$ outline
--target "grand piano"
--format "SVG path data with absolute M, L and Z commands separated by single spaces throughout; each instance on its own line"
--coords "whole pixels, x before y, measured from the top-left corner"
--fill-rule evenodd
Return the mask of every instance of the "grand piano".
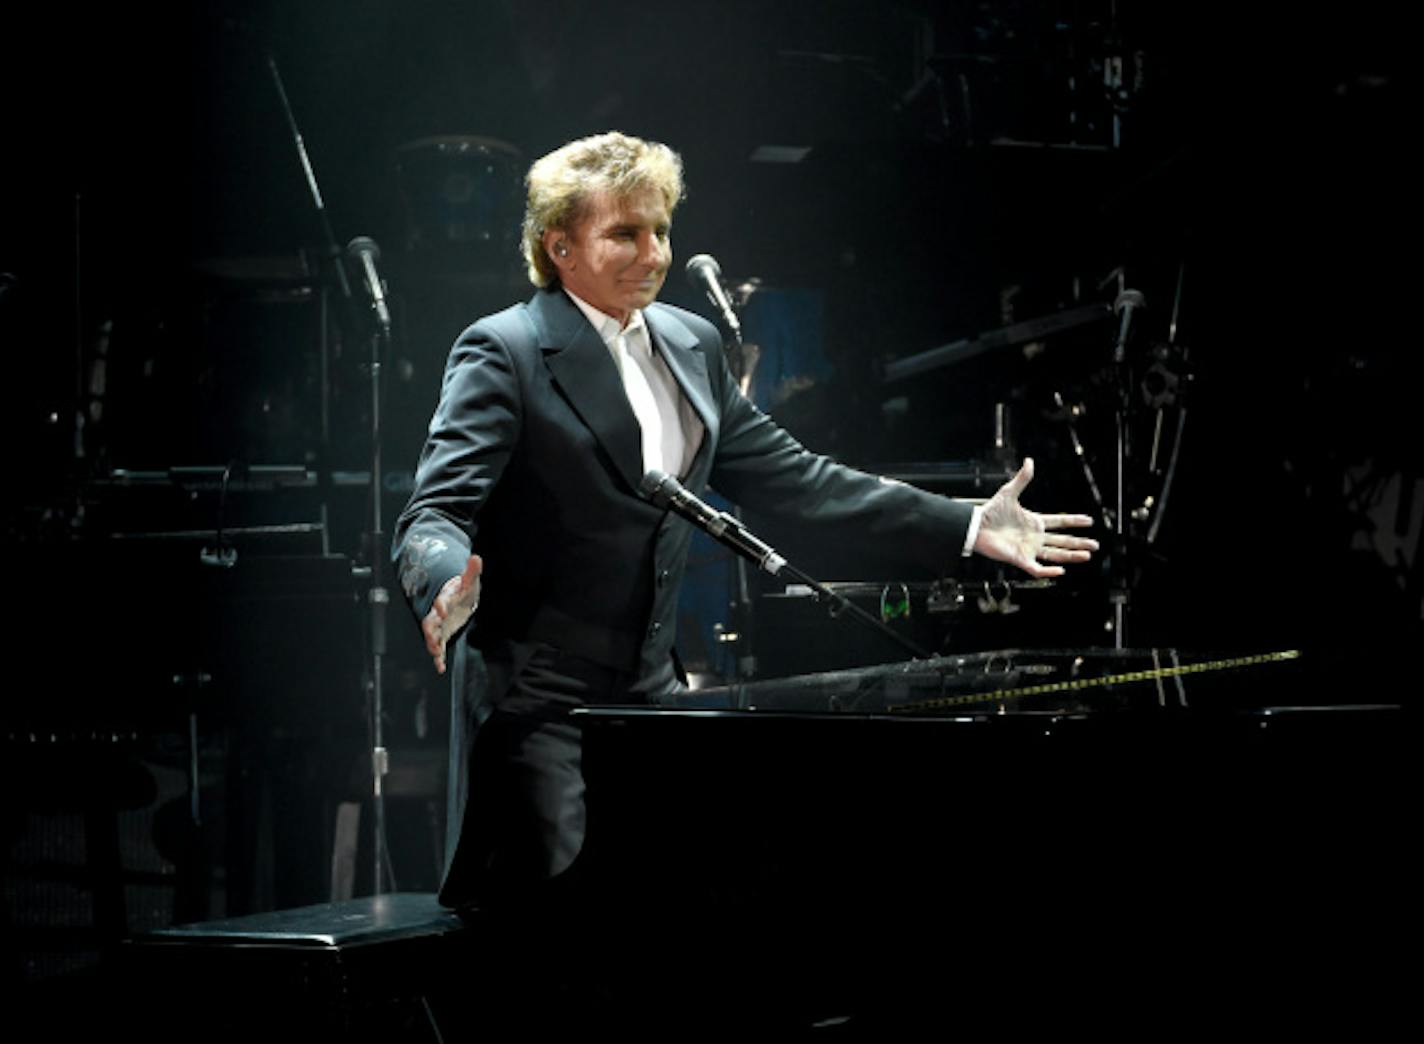
M 880 1026 L 943 1024 L 946 1010 L 1003 1029 L 1029 1007 L 1044 1019 L 1063 1005 L 1098 1003 L 1160 1021 L 1248 1000 L 1259 1011 L 1287 998 L 1350 1004 L 1352 1025 L 1367 1026 L 1402 983 L 1389 945 L 1405 912 L 1407 715 L 1399 702 L 1347 703 L 1310 698 L 1310 659 L 1288 650 L 1201 657 L 1167 649 L 1031 650 L 1009 649 L 694 690 L 661 707 L 590 707 L 580 711 L 589 795 L 589 837 L 579 867 L 595 898 L 603 939 L 658 954 L 657 995 L 714 990 L 723 1005 Z

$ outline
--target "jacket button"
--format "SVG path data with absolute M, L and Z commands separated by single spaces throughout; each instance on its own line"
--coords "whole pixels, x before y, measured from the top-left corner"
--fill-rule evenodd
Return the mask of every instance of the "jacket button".
M 648 634 L 649 638 L 655 638 L 660 632 L 662 628 L 662 624 L 659 622 L 653 622 L 649 628 Z
M 670 570 L 664 569 L 657 574 L 656 583 L 658 587 L 664 587 L 670 578 Z

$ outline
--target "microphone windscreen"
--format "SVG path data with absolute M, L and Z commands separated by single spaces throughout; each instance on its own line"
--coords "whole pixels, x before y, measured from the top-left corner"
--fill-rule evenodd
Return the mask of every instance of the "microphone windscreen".
M 1113 307 L 1115 314 L 1120 314 L 1125 307 L 1130 306 L 1137 308 L 1145 308 L 1145 297 L 1141 292 L 1133 289 L 1128 289 L 1121 292 L 1116 299 Z
M 374 260 L 379 260 L 381 255 L 378 245 L 369 237 L 362 236 L 352 239 L 348 245 L 347 250 L 349 256 L 358 258 L 364 253 L 369 252 Z
M 720 266 L 712 256 L 707 254 L 697 254 L 689 259 L 685 268 L 686 273 L 695 285 L 700 285 L 697 280 L 710 276 L 717 279 L 721 275 Z
M 648 499 L 658 506 L 663 506 L 670 500 L 672 491 L 668 485 L 674 481 L 665 473 L 654 468 L 645 473 L 640 483 L 640 492 Z

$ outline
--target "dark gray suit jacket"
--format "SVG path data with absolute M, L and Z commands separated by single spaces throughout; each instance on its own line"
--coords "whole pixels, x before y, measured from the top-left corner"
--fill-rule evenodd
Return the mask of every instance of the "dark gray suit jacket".
M 608 348 L 570 298 L 558 289 L 537 292 L 531 301 L 480 320 L 461 334 L 452 350 L 410 501 L 395 524 L 394 553 L 400 584 L 418 620 L 426 615 L 443 583 L 462 572 L 472 547 L 485 558 L 480 608 L 462 640 L 484 650 L 541 642 L 637 678 L 668 677 L 680 586 L 693 527 L 650 504 L 637 492 L 642 475 L 640 431 Z M 895 547 L 907 562 L 938 574 L 959 556 L 969 525 L 971 506 L 849 469 L 808 451 L 740 394 L 725 362 L 720 335 L 710 322 L 681 309 L 656 303 L 644 311 L 653 343 L 706 428 L 683 485 L 698 496 L 710 485 L 732 502 L 816 526 L 840 527 L 850 538 Z M 497 703 L 502 693 L 457 684 L 467 701 Z M 455 716 L 457 728 L 472 726 L 481 715 L 472 702 Z M 463 801 L 463 783 L 453 780 L 456 807 Z
M 443 583 L 461 572 L 471 546 L 486 558 L 481 607 L 469 638 L 478 646 L 495 637 L 546 641 L 605 666 L 628 670 L 658 669 L 671 653 L 676 602 L 692 527 L 646 502 L 637 492 L 642 473 L 640 432 L 609 350 L 567 295 L 554 289 L 474 324 L 459 337 L 452 351 L 409 503 L 397 520 L 394 552 L 400 583 L 418 619 L 424 617 Z M 739 393 L 725 363 L 720 338 L 711 323 L 681 309 L 655 303 L 645 313 L 654 344 L 705 425 L 705 434 L 683 484 L 698 496 L 710 485 L 732 502 L 816 526 L 840 527 L 857 539 L 894 545 L 907 562 L 937 572 L 953 563 L 966 536 L 970 506 L 870 476 L 808 452 Z

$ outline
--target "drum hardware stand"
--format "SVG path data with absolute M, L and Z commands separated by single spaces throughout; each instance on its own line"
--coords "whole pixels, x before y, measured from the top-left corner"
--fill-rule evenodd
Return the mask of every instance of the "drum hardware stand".
M 1130 450 L 1127 424 L 1130 398 L 1130 372 L 1127 362 L 1126 346 L 1133 312 L 1146 306 L 1144 296 L 1136 290 L 1120 289 L 1114 309 L 1121 319 L 1113 353 L 1115 407 L 1114 412 L 1115 452 L 1114 503 L 1109 508 L 1074 421 L 1084 413 L 1080 404 L 1069 405 L 1059 390 L 1052 395 L 1068 430 L 1072 447 L 1104 525 L 1111 533 L 1109 604 L 1111 608 L 1111 617 L 1108 625 L 1114 633 L 1114 649 L 1124 649 L 1129 573 L 1125 562 L 1127 550 L 1126 512 L 1126 465 Z M 1115 278 L 1121 287 L 1123 280 L 1122 268 L 1117 268 L 1098 285 L 1103 288 Z
M 1084 409 L 1081 404 L 1068 405 L 1060 391 L 1054 391 L 1053 396 L 1054 402 L 1061 412 L 1063 420 L 1067 428 L 1075 456 L 1078 460 L 1091 494 L 1105 528 L 1110 530 L 1114 528 L 1113 517 L 1104 500 L 1101 490 L 1075 423 L 1075 419 L 1083 415 Z
M 1150 468 L 1156 474 L 1164 406 L 1174 404 L 1177 408 L 1177 422 L 1170 455 L 1155 505 L 1147 505 L 1153 512 L 1146 539 L 1149 545 L 1155 544 L 1177 470 L 1187 414 L 1186 404 L 1180 400 L 1191 383 L 1190 371 L 1180 375 L 1172 373 L 1165 364 L 1175 350 L 1184 366 L 1188 363 L 1188 350 L 1184 347 L 1178 348 L 1178 327 L 1185 272 L 1185 263 L 1179 266 L 1166 347 L 1152 369 L 1161 375 L 1161 386 L 1154 394 L 1149 388 L 1144 391 L 1154 397 L 1150 404 L 1156 408 L 1156 418 Z
M 1170 365 L 1174 353 L 1185 361 L 1185 350 L 1178 351 L 1176 343 L 1185 266 L 1179 266 L 1167 344 L 1153 349 L 1153 359 L 1143 373 L 1140 388 L 1135 385 L 1126 347 L 1134 312 L 1146 308 L 1144 296 L 1138 291 L 1123 288 L 1123 271 L 1119 266 L 1100 285 L 1100 289 L 1116 279 L 1120 288 L 1113 310 L 1121 319 L 1113 351 L 1114 434 L 1115 444 L 1113 504 L 1109 506 L 1088 458 L 1075 422 L 1083 413 L 1082 405 L 1068 405 L 1060 391 L 1052 394 L 1068 431 L 1071 443 L 1103 523 L 1112 534 L 1110 546 L 1109 603 L 1112 612 L 1108 625 L 1114 633 L 1113 647 L 1120 650 L 1126 647 L 1126 626 L 1133 578 L 1130 557 L 1134 542 L 1149 553 L 1157 537 L 1176 474 L 1187 411 L 1179 399 L 1190 377 L 1174 373 Z M 1134 415 L 1133 398 L 1139 393 L 1144 405 L 1155 410 L 1147 474 L 1161 479 L 1156 496 L 1146 495 L 1136 507 L 1128 507 L 1128 467 L 1133 455 L 1130 423 Z M 1159 467 L 1164 430 L 1165 409 L 1169 404 L 1178 407 L 1170 454 L 1165 469 Z M 1145 536 L 1135 541 L 1128 529 L 1131 523 L 1148 524 Z
M 1114 312 L 1121 317 L 1113 358 L 1116 379 L 1115 440 L 1115 504 L 1113 514 L 1113 539 L 1111 557 L 1109 600 L 1111 607 L 1115 649 L 1124 649 L 1130 571 L 1127 560 L 1126 468 L 1130 452 L 1128 424 L 1131 394 L 1131 378 L 1126 349 L 1134 311 L 1145 308 L 1145 299 L 1138 290 L 1121 289 L 1114 305 Z
M 1177 374 L 1172 367 L 1173 362 L 1186 363 L 1187 350 L 1176 345 L 1185 270 L 1183 262 L 1178 269 L 1167 342 L 1152 349 L 1150 362 L 1144 371 L 1138 386 L 1134 387 L 1126 362 L 1119 358 L 1119 438 L 1117 538 L 1113 554 L 1115 583 L 1113 590 L 1117 647 L 1122 648 L 1124 619 L 1131 580 L 1128 557 L 1130 537 L 1126 534 L 1129 521 L 1148 525 L 1144 537 L 1137 541 L 1138 553 L 1152 554 L 1177 471 L 1186 420 L 1186 408 L 1181 398 L 1190 382 L 1190 373 Z M 1154 479 L 1160 478 L 1156 496 L 1147 494 L 1138 506 L 1127 511 L 1124 475 L 1128 453 L 1127 422 L 1131 415 L 1131 398 L 1139 394 L 1142 405 L 1153 411 L 1152 441 L 1147 464 L 1147 474 Z M 1176 421 L 1170 453 L 1165 469 L 1159 467 L 1166 406 L 1176 405 Z M 1186 699 L 1182 681 L 1179 676 L 1176 680 L 1176 698 L 1184 706 Z M 1118 297 L 1120 301 L 1134 291 L 1125 291 Z M 1120 555 L 1122 562 L 1120 568 L 1115 564 Z M 1123 330 L 1129 319 L 1124 315 Z

